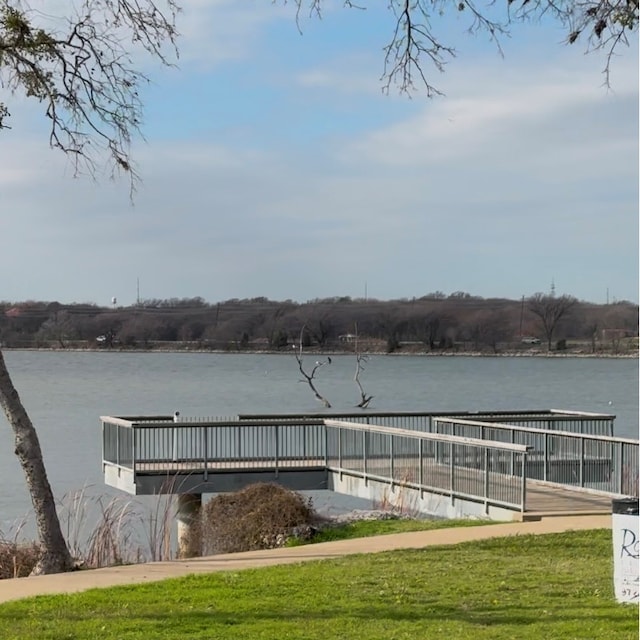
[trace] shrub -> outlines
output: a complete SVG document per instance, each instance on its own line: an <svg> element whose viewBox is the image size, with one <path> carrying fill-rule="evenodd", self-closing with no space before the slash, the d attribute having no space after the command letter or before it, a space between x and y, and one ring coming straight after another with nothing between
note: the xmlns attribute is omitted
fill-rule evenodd
<svg viewBox="0 0 640 640"><path fill-rule="evenodd" d="M203 554L227 553L283 546L289 537L302 534L311 535L315 532L314 525L319 521L319 517L313 509L311 500L304 497L277 484L260 483L251 485L236 493L218 495L209 501L202 510L202 550Z"/></svg>
<svg viewBox="0 0 640 640"><path fill-rule="evenodd" d="M0 540L0 579L9 579L29 576L37 562L40 555L40 549L37 543L33 542L23 543L19 543L14 541Z"/></svg>

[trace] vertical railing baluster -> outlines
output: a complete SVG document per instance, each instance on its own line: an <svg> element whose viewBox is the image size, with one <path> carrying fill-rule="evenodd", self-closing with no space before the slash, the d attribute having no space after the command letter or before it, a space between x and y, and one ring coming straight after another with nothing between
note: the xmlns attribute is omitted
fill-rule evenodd
<svg viewBox="0 0 640 640"><path fill-rule="evenodd" d="M324 428L323 426L324 434L323 432L324 448L324 465L326 469L329 465L328 433L329 427L323 422Z"/></svg>
<svg viewBox="0 0 640 640"><path fill-rule="evenodd" d="M544 432L543 441L543 480L547 482L548 473L547 469L548 465L548 434Z"/></svg>
<svg viewBox="0 0 640 640"><path fill-rule="evenodd" d="M614 443L615 448L616 472L616 492L622 495L623 491L624 480L623 478L624 470L622 450L622 443ZM615 446L617 444L619 446Z"/></svg>
<svg viewBox="0 0 640 640"><path fill-rule="evenodd" d="M484 487L485 507L489 496L489 448L484 446Z"/></svg>
<svg viewBox="0 0 640 640"><path fill-rule="evenodd" d="M362 433L363 439L363 471L366 478L368 469L367 460L367 442L368 432L364 429Z"/></svg>
<svg viewBox="0 0 640 640"><path fill-rule="evenodd" d="M132 442L132 459L131 463L133 476L133 481L135 485L136 482L136 457L137 459L136 452L136 437L138 432L133 424L131 428Z"/></svg>
<svg viewBox="0 0 640 640"><path fill-rule="evenodd" d="M208 457L209 459L208 452L208 442L209 426L203 426L203 459L204 469L203 473L204 481L207 482L208 480Z"/></svg>
<svg viewBox="0 0 640 640"><path fill-rule="evenodd" d="M275 462L274 460L275 466L275 474L277 478L278 476L279 453L279 446L280 434L279 425L275 425Z"/></svg>
<svg viewBox="0 0 640 640"><path fill-rule="evenodd" d="M526 482L527 476L526 472L527 458L527 453L525 452L521 454L522 456L522 462L521 485L521 494L520 498L521 508L521 512L524 513L526 509Z"/></svg>
<svg viewBox="0 0 640 640"><path fill-rule="evenodd" d="M454 474L454 450L455 446L454 443L449 443L449 450L450 456L449 454L450 472L450 489L451 497L453 500L453 494L455 489Z"/></svg>

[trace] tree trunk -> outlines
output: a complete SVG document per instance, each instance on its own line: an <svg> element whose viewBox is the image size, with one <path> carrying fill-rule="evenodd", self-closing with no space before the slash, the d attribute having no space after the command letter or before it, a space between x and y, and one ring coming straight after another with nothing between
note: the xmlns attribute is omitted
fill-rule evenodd
<svg viewBox="0 0 640 640"><path fill-rule="evenodd" d="M41 551L40 558L31 575L65 572L73 569L73 562L62 533L51 488L47 476L37 433L27 413L13 384L3 356L0 351L0 404L15 434L15 452L24 471L36 518Z"/></svg>

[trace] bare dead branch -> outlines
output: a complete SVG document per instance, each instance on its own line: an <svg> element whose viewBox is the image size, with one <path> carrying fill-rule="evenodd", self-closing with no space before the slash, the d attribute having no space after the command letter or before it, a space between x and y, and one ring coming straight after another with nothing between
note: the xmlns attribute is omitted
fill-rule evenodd
<svg viewBox="0 0 640 640"><path fill-rule="evenodd" d="M303 378L300 382L306 382L317 400L323 403L326 408L331 408L330 402L319 392L314 383L314 381L316 374L321 367L331 363L331 359L329 357L323 361L316 361L310 373L307 373L304 367L303 356L303 344L304 332L306 327L303 325L300 332L299 341L298 345L292 345L299 370Z"/></svg>
<svg viewBox="0 0 640 640"><path fill-rule="evenodd" d="M363 409L367 408L374 396L368 396L363 387L360 380L360 375L364 370L364 366L368 361L368 356L360 352L358 340L358 330L356 324L355 329L355 345L356 367L354 378L360 393L360 401L356 406Z"/></svg>

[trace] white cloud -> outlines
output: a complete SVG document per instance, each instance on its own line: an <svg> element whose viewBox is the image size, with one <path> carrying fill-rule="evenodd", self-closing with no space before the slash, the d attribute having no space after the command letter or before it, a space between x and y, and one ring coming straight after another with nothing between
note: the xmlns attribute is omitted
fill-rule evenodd
<svg viewBox="0 0 640 640"><path fill-rule="evenodd" d="M229 130L242 126L243 137L206 132L186 140L174 120L163 122L168 131L133 149L144 181L132 207L125 182L69 180L70 167L31 126L35 112L18 113L15 132L2 132L3 153L0 159L3 216L0 222L0 270L5 274L0 299L94 300L105 304L114 294L126 304L134 299L136 278L141 278L143 298L200 295L210 300L256 295L300 299L334 295L359 295L366 279L372 296L395 297L417 295L433 290L465 290L482 295L519 295L546 288L552 276L568 291L586 299L614 282L620 298L637 296L637 63L624 63L615 93L602 90L596 73L569 54L556 61L507 60L454 66L443 78L447 97L427 102L375 97L377 75L360 67L311 64L309 71L276 70L304 82L307 93L299 94L295 85L281 95L267 77L264 84L278 99L266 106L261 93L245 94L235 86L227 87L229 103L240 109L253 99L286 129L288 119L299 118L301 138L264 134L273 121L266 117L259 127L248 118L238 125L229 107ZM193 57L182 58L185 75L193 64L212 65L226 56L249 57L274 9L269 3L245 25L242 15L256 4L187 2L186 26ZM355 114L354 121L338 122L346 100ZM158 93L158 98L172 102L176 96ZM240 45L224 44L229 33ZM192 104L194 114L208 105ZM230 26L227 35L214 35ZM181 114L179 102L172 113Z"/></svg>

